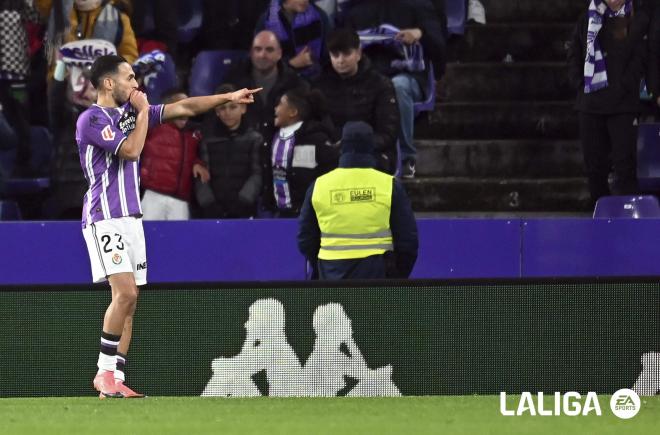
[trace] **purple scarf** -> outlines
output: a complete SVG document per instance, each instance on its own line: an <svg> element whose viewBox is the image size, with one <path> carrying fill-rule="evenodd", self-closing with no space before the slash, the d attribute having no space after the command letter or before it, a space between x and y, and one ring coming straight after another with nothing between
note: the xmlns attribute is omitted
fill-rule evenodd
<svg viewBox="0 0 660 435"><path fill-rule="evenodd" d="M601 50L598 38L598 34L602 27L603 23L605 17L610 17L629 16L632 11L632 0L627 0L619 11L612 11L603 0L592 0L588 10L588 22L587 37L586 56L584 66L584 93L591 93L608 86L606 66L605 59Z"/></svg>

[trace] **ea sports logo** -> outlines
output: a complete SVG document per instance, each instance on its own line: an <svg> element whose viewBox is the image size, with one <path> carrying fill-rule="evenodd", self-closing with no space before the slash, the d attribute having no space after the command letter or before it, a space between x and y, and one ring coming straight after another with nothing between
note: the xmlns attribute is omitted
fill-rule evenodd
<svg viewBox="0 0 660 435"><path fill-rule="evenodd" d="M635 416L640 411L641 402L639 397L636 392L630 389L620 389L613 394L610 401L611 411L618 417L622 419L629 419Z"/></svg>

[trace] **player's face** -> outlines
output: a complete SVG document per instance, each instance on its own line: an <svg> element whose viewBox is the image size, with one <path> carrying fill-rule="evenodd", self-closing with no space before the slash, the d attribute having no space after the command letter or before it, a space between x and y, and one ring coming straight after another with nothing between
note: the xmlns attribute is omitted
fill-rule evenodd
<svg viewBox="0 0 660 435"><path fill-rule="evenodd" d="M131 66L127 63L123 63L118 66L118 70L116 74L110 76L105 80L110 80L112 84L111 87L112 95L118 106L120 106L127 102L131 92L139 87Z"/></svg>
<svg viewBox="0 0 660 435"><path fill-rule="evenodd" d="M284 0L283 6L286 10L297 13L302 13L306 11L309 5L309 0Z"/></svg>
<svg viewBox="0 0 660 435"><path fill-rule="evenodd" d="M282 56L282 52L276 37L270 32L261 32L254 39L250 54L253 67L259 71L266 72L272 71L276 66Z"/></svg>
<svg viewBox="0 0 660 435"><path fill-rule="evenodd" d="M293 124L298 121L298 111L295 107L290 104L286 95L283 95L280 100L278 104L275 108L275 114L274 125L277 127L286 127Z"/></svg>
<svg viewBox="0 0 660 435"><path fill-rule="evenodd" d="M221 121L228 129L232 130L236 128L240 125L241 119L243 115L246 111L246 106L243 104L231 103L227 103L216 108L216 114Z"/></svg>
<svg viewBox="0 0 660 435"><path fill-rule="evenodd" d="M330 57L333 68L340 76L352 76L356 74L358 70L358 65L361 58L361 49L351 49L346 51L332 52L330 53Z"/></svg>

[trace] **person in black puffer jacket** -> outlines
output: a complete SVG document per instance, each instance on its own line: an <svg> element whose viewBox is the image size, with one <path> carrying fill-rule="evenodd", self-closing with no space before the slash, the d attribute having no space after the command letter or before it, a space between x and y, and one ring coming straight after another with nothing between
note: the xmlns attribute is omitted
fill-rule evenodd
<svg viewBox="0 0 660 435"><path fill-rule="evenodd" d="M373 68L369 59L361 54L359 35L352 29L337 29L329 36L327 42L332 66L328 66L314 87L322 91L328 101L328 112L336 129L334 138L339 141L342 128L348 121L363 121L372 126L374 133L375 150L378 155L377 169L393 174L397 165L397 156L396 143L399 131L399 111L394 88L391 80L378 72Z"/></svg>
<svg viewBox="0 0 660 435"><path fill-rule="evenodd" d="M264 184L263 207L278 217L294 217L298 216L307 188L319 176L337 167L339 151L332 143L334 127L323 121L325 114L325 103L323 95L317 90L309 91L303 88L285 92L275 110L275 126L279 128L270 144L262 149L262 164L264 176Z"/></svg>
<svg viewBox="0 0 660 435"><path fill-rule="evenodd" d="M200 151L200 156L210 170L211 178L209 184L197 183L196 188L197 199L202 209L202 215L206 218L244 218L254 216L257 202L261 189L261 174L260 149L263 141L260 134L246 124L243 118L246 112L245 104L228 103L218 107L205 118L202 130L203 136ZM217 89L218 94L236 91L234 85L225 84Z"/></svg>

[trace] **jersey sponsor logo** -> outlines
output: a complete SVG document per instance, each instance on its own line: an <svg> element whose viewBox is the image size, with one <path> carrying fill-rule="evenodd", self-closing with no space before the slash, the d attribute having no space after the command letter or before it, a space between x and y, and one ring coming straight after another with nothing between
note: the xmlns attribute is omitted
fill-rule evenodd
<svg viewBox="0 0 660 435"><path fill-rule="evenodd" d="M376 188L350 188L352 189L331 190L331 203L337 205L354 203L371 202L375 201L376 195Z"/></svg>
<svg viewBox="0 0 660 435"><path fill-rule="evenodd" d="M121 116L118 122L118 126L121 131L127 136L135 129L136 123L136 114L130 111L125 111Z"/></svg>
<svg viewBox="0 0 660 435"><path fill-rule="evenodd" d="M105 141L113 141L115 138L116 133L113 131L110 125L106 125L105 129L104 127L101 133L102 137Z"/></svg>

